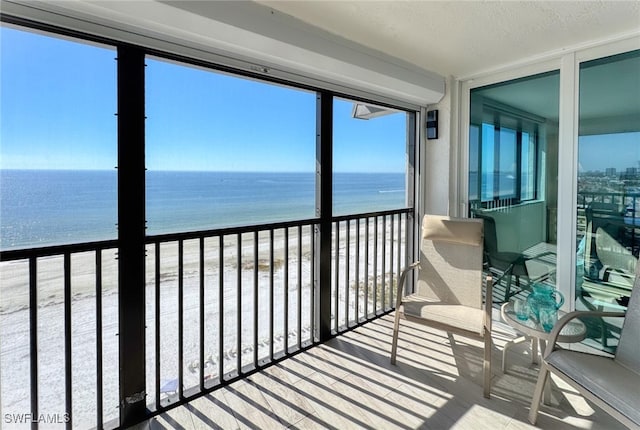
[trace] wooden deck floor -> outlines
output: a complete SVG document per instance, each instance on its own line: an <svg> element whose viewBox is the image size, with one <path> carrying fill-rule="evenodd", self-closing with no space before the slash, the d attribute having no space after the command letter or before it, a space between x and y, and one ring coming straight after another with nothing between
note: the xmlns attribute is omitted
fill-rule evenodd
<svg viewBox="0 0 640 430"><path fill-rule="evenodd" d="M458 336L453 343L446 333L405 322L401 331L397 366L389 365L393 313L284 361L250 377L152 419L137 427L141 429L234 429L238 428L263 429L297 428L302 429L350 429L359 428L382 429L518 429L535 428L526 421L538 369L530 360L530 353L523 342L509 350L507 375L501 372L502 346L515 335L507 326L498 322L494 326L492 397L489 401L482 396L481 377L481 344ZM542 406L537 427L548 429L620 429L624 427L590 404L559 380L553 379L553 406Z"/></svg>

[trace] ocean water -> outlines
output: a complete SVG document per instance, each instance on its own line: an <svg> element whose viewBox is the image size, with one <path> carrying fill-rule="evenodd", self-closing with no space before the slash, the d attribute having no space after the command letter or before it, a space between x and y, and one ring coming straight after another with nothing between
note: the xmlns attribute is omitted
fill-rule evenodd
<svg viewBox="0 0 640 430"><path fill-rule="evenodd" d="M315 214L315 173L231 172L187 172L147 171L147 231L149 235L312 218ZM117 238L117 171L11 170L0 170L0 249L4 250L111 239ZM405 207L405 175L401 173L335 173L334 178L334 216Z"/></svg>
<svg viewBox="0 0 640 430"><path fill-rule="evenodd" d="M491 172L482 172L481 195L483 201L493 200L496 195L502 198L506 198L513 197L516 192L516 179L513 172ZM469 171L469 199L472 200L478 199L478 171ZM535 179L535 175L531 174L522 178L524 184L522 192L528 192L533 193L533 185L526 187L527 184L532 184ZM498 181L497 188L495 182L496 176Z"/></svg>

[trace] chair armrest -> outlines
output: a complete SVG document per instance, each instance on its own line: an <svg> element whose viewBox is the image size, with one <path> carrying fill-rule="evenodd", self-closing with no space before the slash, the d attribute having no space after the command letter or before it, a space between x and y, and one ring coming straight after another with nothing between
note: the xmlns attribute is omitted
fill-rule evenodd
<svg viewBox="0 0 640 430"><path fill-rule="evenodd" d="M406 278L407 274L412 270L417 268L419 269L420 262L416 261L405 268L403 270L400 277L397 288L396 301L396 311L400 306L402 301L403 295L404 285Z"/></svg>
<svg viewBox="0 0 640 430"><path fill-rule="evenodd" d="M543 358L546 359L555 347L559 335L564 326L577 317L625 317L626 313L622 312L589 311L574 311L566 314L556 323L550 334L550 339L545 350Z"/></svg>

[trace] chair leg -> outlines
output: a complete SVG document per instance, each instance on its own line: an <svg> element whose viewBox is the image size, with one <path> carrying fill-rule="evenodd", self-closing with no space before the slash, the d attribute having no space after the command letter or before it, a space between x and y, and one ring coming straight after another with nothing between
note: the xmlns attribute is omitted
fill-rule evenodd
<svg viewBox="0 0 640 430"><path fill-rule="evenodd" d="M400 313L399 309L396 309L395 314L392 343L391 356L390 361L392 365L396 365L397 344L398 340L399 328L400 317Z"/></svg>
<svg viewBox="0 0 640 430"><path fill-rule="evenodd" d="M507 277L505 291L504 302L508 302L512 294L511 295L510 289L511 291L512 276L511 269L509 269L509 273Z"/></svg>
<svg viewBox="0 0 640 430"><path fill-rule="evenodd" d="M548 378L549 372L547 365L543 362L540 367L539 375L532 399L529 415L529 422L533 425L535 425L544 389Z"/></svg>
<svg viewBox="0 0 640 430"><path fill-rule="evenodd" d="M483 373L483 377L484 397L488 399L490 398L491 374L491 361L492 345L492 341L490 333L485 333L484 346L484 354Z"/></svg>

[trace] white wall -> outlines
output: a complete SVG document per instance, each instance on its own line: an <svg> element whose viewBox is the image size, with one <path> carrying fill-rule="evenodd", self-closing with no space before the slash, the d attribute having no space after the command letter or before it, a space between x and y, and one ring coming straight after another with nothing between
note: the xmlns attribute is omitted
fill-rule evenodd
<svg viewBox="0 0 640 430"><path fill-rule="evenodd" d="M424 139L422 143L421 159L422 185L421 196L423 204L422 209L424 213L443 215L450 215L450 203L456 200L451 197L451 189L457 178L455 166L457 159L456 153L452 153L451 142L455 140L452 135L453 130L450 124L458 124L452 121L452 100L456 83L450 76L445 83L445 94L442 100L437 104L429 105L428 110L438 109L438 139L430 140ZM423 116L421 127L426 130L426 121Z"/></svg>

